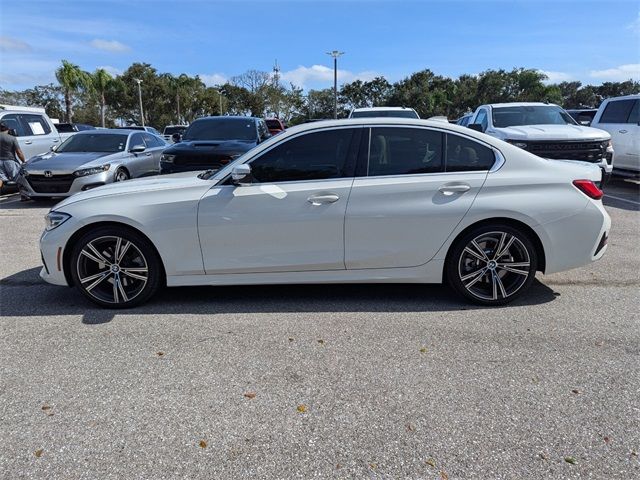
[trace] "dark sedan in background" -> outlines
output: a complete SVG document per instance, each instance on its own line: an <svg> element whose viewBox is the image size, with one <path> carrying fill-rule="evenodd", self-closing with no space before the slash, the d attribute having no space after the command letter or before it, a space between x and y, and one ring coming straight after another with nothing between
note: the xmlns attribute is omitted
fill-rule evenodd
<svg viewBox="0 0 640 480"><path fill-rule="evenodd" d="M268 127L263 119L252 117L230 116L203 117L195 121L188 127L180 141L165 150L161 158L161 174L191 171L218 169L229 163L271 136Z"/></svg>

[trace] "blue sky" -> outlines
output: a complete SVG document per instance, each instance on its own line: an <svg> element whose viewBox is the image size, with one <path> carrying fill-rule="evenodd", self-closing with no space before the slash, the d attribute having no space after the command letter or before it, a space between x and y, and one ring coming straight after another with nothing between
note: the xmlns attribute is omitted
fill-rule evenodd
<svg viewBox="0 0 640 480"><path fill-rule="evenodd" d="M463 73L475 74L487 69L523 67L547 71L552 81L575 80L595 84L632 78L640 80L640 2L636 0L512 0L484 1L324 0L253 1L157 0L66 1L0 0L0 87L7 89L20 89L55 81L54 72L64 58L90 71L102 66L117 75L133 62L149 62L160 72L199 74L207 84L214 85L250 69L271 71L277 58L283 79L308 89L332 86L332 59L324 53L337 48L347 53L339 60L339 83L382 75L393 82L426 67L439 74L455 77Z"/></svg>

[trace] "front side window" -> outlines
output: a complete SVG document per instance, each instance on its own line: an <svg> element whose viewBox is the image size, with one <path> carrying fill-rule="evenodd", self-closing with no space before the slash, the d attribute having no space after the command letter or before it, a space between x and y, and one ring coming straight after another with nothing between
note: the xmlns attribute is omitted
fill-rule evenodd
<svg viewBox="0 0 640 480"><path fill-rule="evenodd" d="M46 135L50 133L51 129L45 119L40 115L26 114L22 114L21 117L23 122L23 126L26 131L27 129L27 134L34 135L34 136L41 135Z"/></svg>
<svg viewBox="0 0 640 480"><path fill-rule="evenodd" d="M144 135L144 139L147 147L150 148L154 148L160 146L164 146L164 142L160 142L162 141L157 137L148 133L146 133L142 135Z"/></svg>
<svg viewBox="0 0 640 480"><path fill-rule="evenodd" d="M558 106L550 105L538 105L528 106L523 106L499 107L494 107L492 116L494 127L501 128L505 128L514 126L537 125L576 125L575 120L565 111Z"/></svg>
<svg viewBox="0 0 640 480"><path fill-rule="evenodd" d="M637 106L636 109L636 122L632 122L630 118L634 105L638 103L636 100L630 99L624 100L610 101L607 105L600 120L600 123L612 123L616 124L633 123L637 123Z"/></svg>
<svg viewBox="0 0 640 480"><path fill-rule="evenodd" d="M396 175L406 175L439 172L443 170L442 133L422 128L404 128L382 127L372 129L369 148L368 175L373 176Z"/></svg>
<svg viewBox="0 0 640 480"><path fill-rule="evenodd" d="M18 115L14 114L7 114L0 119L6 125L9 130L13 131L17 137L25 136L27 134L18 119Z"/></svg>
<svg viewBox="0 0 640 480"><path fill-rule="evenodd" d="M254 182L259 183L268 183L292 181L317 180L343 177L352 175L348 170L350 162L350 146L355 129L349 128L307 133L278 145L251 162L251 169Z"/></svg>
<svg viewBox="0 0 640 480"><path fill-rule="evenodd" d="M129 146L129 150L136 146L141 145L142 145L146 147L146 145L144 141L144 137L142 133L136 133L131 136Z"/></svg>
<svg viewBox="0 0 640 480"><path fill-rule="evenodd" d="M127 134L96 134L84 133L71 136L56 149L56 153L79 152L97 152L114 153L124 151L127 139Z"/></svg>
<svg viewBox="0 0 640 480"><path fill-rule="evenodd" d="M479 124L481 125L483 130L486 130L488 126L488 119L487 115L486 110L480 110L476 119L474 123Z"/></svg>
<svg viewBox="0 0 640 480"><path fill-rule="evenodd" d="M482 171L489 170L493 165L495 161L495 154L491 149L474 141L458 135L446 134L446 172L474 171Z"/></svg>

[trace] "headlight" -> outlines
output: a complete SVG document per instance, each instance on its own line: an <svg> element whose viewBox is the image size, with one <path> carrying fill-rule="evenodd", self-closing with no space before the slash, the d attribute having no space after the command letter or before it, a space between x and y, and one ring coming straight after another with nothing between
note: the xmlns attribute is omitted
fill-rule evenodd
<svg viewBox="0 0 640 480"><path fill-rule="evenodd" d="M73 173L74 176L79 177L97 174L106 171L108 171L110 167L110 164L106 164L101 166L78 170Z"/></svg>
<svg viewBox="0 0 640 480"><path fill-rule="evenodd" d="M53 211L45 215L45 230L48 231L52 230L56 228L68 220L72 216L62 212L57 212Z"/></svg>
<svg viewBox="0 0 640 480"><path fill-rule="evenodd" d="M162 153L161 160L162 162L171 163L173 163L176 156L177 155L163 154Z"/></svg>
<svg viewBox="0 0 640 480"><path fill-rule="evenodd" d="M611 139L610 139L602 142L602 145L605 150L609 151L613 151L613 147Z"/></svg>
<svg viewBox="0 0 640 480"><path fill-rule="evenodd" d="M528 145L527 144L527 143L515 140L505 140L509 143L519 148L524 149L526 150Z"/></svg>

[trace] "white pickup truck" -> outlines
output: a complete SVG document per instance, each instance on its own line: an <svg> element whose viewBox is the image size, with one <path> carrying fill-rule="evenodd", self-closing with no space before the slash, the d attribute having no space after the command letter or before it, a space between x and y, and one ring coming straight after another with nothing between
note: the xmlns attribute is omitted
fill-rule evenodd
<svg viewBox="0 0 640 480"><path fill-rule="evenodd" d="M45 112L44 108L28 107L4 105L0 105L0 121L4 123L17 138L21 149L27 159L39 154L49 151L51 147L56 146L74 133L60 134L56 129L54 124Z"/></svg>
<svg viewBox="0 0 640 480"><path fill-rule="evenodd" d="M598 165L602 170L602 184L606 183L613 169L613 150L610 134L603 130L579 125L567 112L557 105L538 102L515 102L513 103L487 104L477 108L469 122L468 127L506 141L541 157L552 159L582 161Z"/></svg>

